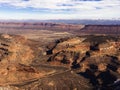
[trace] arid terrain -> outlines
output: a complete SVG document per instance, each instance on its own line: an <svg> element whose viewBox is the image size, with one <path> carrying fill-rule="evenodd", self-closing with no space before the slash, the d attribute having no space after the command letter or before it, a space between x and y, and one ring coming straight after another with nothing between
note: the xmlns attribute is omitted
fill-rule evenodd
<svg viewBox="0 0 120 90"><path fill-rule="evenodd" d="M120 90L120 34L120 25L84 25L57 23L26 23L4 22L0 22L0 90Z"/></svg>

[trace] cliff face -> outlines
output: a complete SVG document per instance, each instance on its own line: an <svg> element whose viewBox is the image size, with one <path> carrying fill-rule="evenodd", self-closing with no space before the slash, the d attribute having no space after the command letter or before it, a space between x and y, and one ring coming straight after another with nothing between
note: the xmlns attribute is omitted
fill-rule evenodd
<svg viewBox="0 0 120 90"><path fill-rule="evenodd" d="M74 61L73 57L74 58L75 58L74 55L75 53L76 57L79 57L76 59L80 61L78 62L82 62L81 59L83 55L85 59L85 57L87 58L100 57L107 55L109 56L112 55L117 55L118 59L119 57L119 51L120 45L119 47L120 42L118 41L117 42L117 38L119 40L119 38L110 36L90 36L86 37L82 36L84 37L75 37L66 39L56 44L57 45L53 44L54 45L50 48L55 47L52 49L48 48L51 50L51 54L54 55L50 58L52 58L51 60L55 61L53 60L57 61L57 57L59 62L60 61L62 60L59 60L59 58L61 59L65 58L69 58L67 59L70 60ZM66 56L67 55L69 56Z"/></svg>
<svg viewBox="0 0 120 90"><path fill-rule="evenodd" d="M1 35L0 36L0 85L6 85L14 83L19 83L25 81L26 81L33 78L37 78L43 75L44 74L41 70L42 73L40 73L34 68L30 66L31 63L34 57L33 51L29 45L27 43L28 40L23 37L19 36L16 36L3 34Z"/></svg>
<svg viewBox="0 0 120 90"><path fill-rule="evenodd" d="M22 29L20 28L24 29L28 29L43 30L48 30L63 31L78 30L79 30L85 26L83 25L78 25L68 24L64 24L50 23L41 23L43 22L39 23L19 23L9 22L11 23L7 22L9 23L5 22L0 22L0 28L3 29L9 29L7 28L12 29Z"/></svg>
<svg viewBox="0 0 120 90"><path fill-rule="evenodd" d="M91 83L97 87L97 86L101 85L100 88L105 88L111 84L115 82L114 81L118 79L120 75L119 71L120 65L120 40L119 42L120 37L106 36L82 36L84 37L80 37L68 38L66 41L66 39L61 42L58 43L51 52L52 52L50 57L47 61L53 65L60 65L68 67L76 71L78 74L90 79ZM110 78L110 82L109 80Z"/></svg>
<svg viewBox="0 0 120 90"><path fill-rule="evenodd" d="M0 36L0 50L1 54L0 52L1 58L0 56L1 60L1 63L7 62L6 63L10 62L12 63L16 61L18 62L16 63L26 64L26 65L31 63L31 59L34 57L32 53L34 52L32 50L26 43L27 40L23 37L19 36L11 36L3 34L3 35Z"/></svg>
<svg viewBox="0 0 120 90"><path fill-rule="evenodd" d="M82 28L80 32L82 33L91 34L119 34L120 32L120 25L87 25L83 28Z"/></svg>

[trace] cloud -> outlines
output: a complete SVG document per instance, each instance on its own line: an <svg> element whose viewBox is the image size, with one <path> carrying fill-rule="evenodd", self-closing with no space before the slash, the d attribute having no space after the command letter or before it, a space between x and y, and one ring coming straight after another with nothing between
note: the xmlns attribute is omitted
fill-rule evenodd
<svg viewBox="0 0 120 90"><path fill-rule="evenodd" d="M23 9L32 8L33 11L40 12L45 12L51 14L56 14L50 16L54 16L57 14L59 17L60 15L65 17L69 16L70 18L73 17L73 18L78 17L82 18L85 17L89 17L87 18L94 17L104 17L108 18L106 17L112 18L110 17L115 17L119 18L120 16L120 11L119 13L120 7L120 0L111 0L113 1L109 0L0 0L0 6L8 6L13 7L17 9ZM65 16L64 14L69 14Z"/></svg>
<svg viewBox="0 0 120 90"><path fill-rule="evenodd" d="M75 1L103 1L101 0L72 0Z"/></svg>
<svg viewBox="0 0 120 90"><path fill-rule="evenodd" d="M15 7L24 8L30 7L39 9L40 8L44 8L55 9L59 9L72 8L81 9L85 8L90 9L88 8L92 9L91 8L99 7L104 8L106 6L110 6L112 7L120 5L120 0L113 0L115 1L107 0L0 0L0 3L1 5L4 4L10 5Z"/></svg>

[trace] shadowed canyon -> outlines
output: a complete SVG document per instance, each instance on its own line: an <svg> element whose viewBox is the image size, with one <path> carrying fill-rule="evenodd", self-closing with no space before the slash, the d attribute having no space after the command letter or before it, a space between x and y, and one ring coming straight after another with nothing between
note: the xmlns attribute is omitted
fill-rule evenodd
<svg viewBox="0 0 120 90"><path fill-rule="evenodd" d="M30 23L4 22L0 22L0 79L0 90L119 90L120 88L120 31L120 25L81 25L75 24L53 23Z"/></svg>

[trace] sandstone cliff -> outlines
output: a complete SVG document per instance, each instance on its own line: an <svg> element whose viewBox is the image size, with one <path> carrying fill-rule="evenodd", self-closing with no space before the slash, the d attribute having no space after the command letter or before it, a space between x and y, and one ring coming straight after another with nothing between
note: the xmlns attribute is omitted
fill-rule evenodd
<svg viewBox="0 0 120 90"><path fill-rule="evenodd" d="M10 85L8 84L18 83L26 81L30 79L37 78L43 75L44 73L44 71L41 71L41 73L35 69L36 68L30 66L30 64L31 64L34 57L34 52L31 48L27 43L28 40L23 37L19 36L7 35L8 34L4 34L0 35L0 85Z"/></svg>
<svg viewBox="0 0 120 90"><path fill-rule="evenodd" d="M114 81L120 78L119 67L120 69L120 41L120 37L116 36L100 36L98 35L94 36L90 35L92 36L87 36L75 37L66 39L61 42L60 42L52 49L50 58L48 60L49 63L53 65L59 65L68 67L76 71L76 73L83 76L84 77L89 78L90 82L97 88L105 89L106 90L105 88L109 88L108 86L114 83Z"/></svg>

